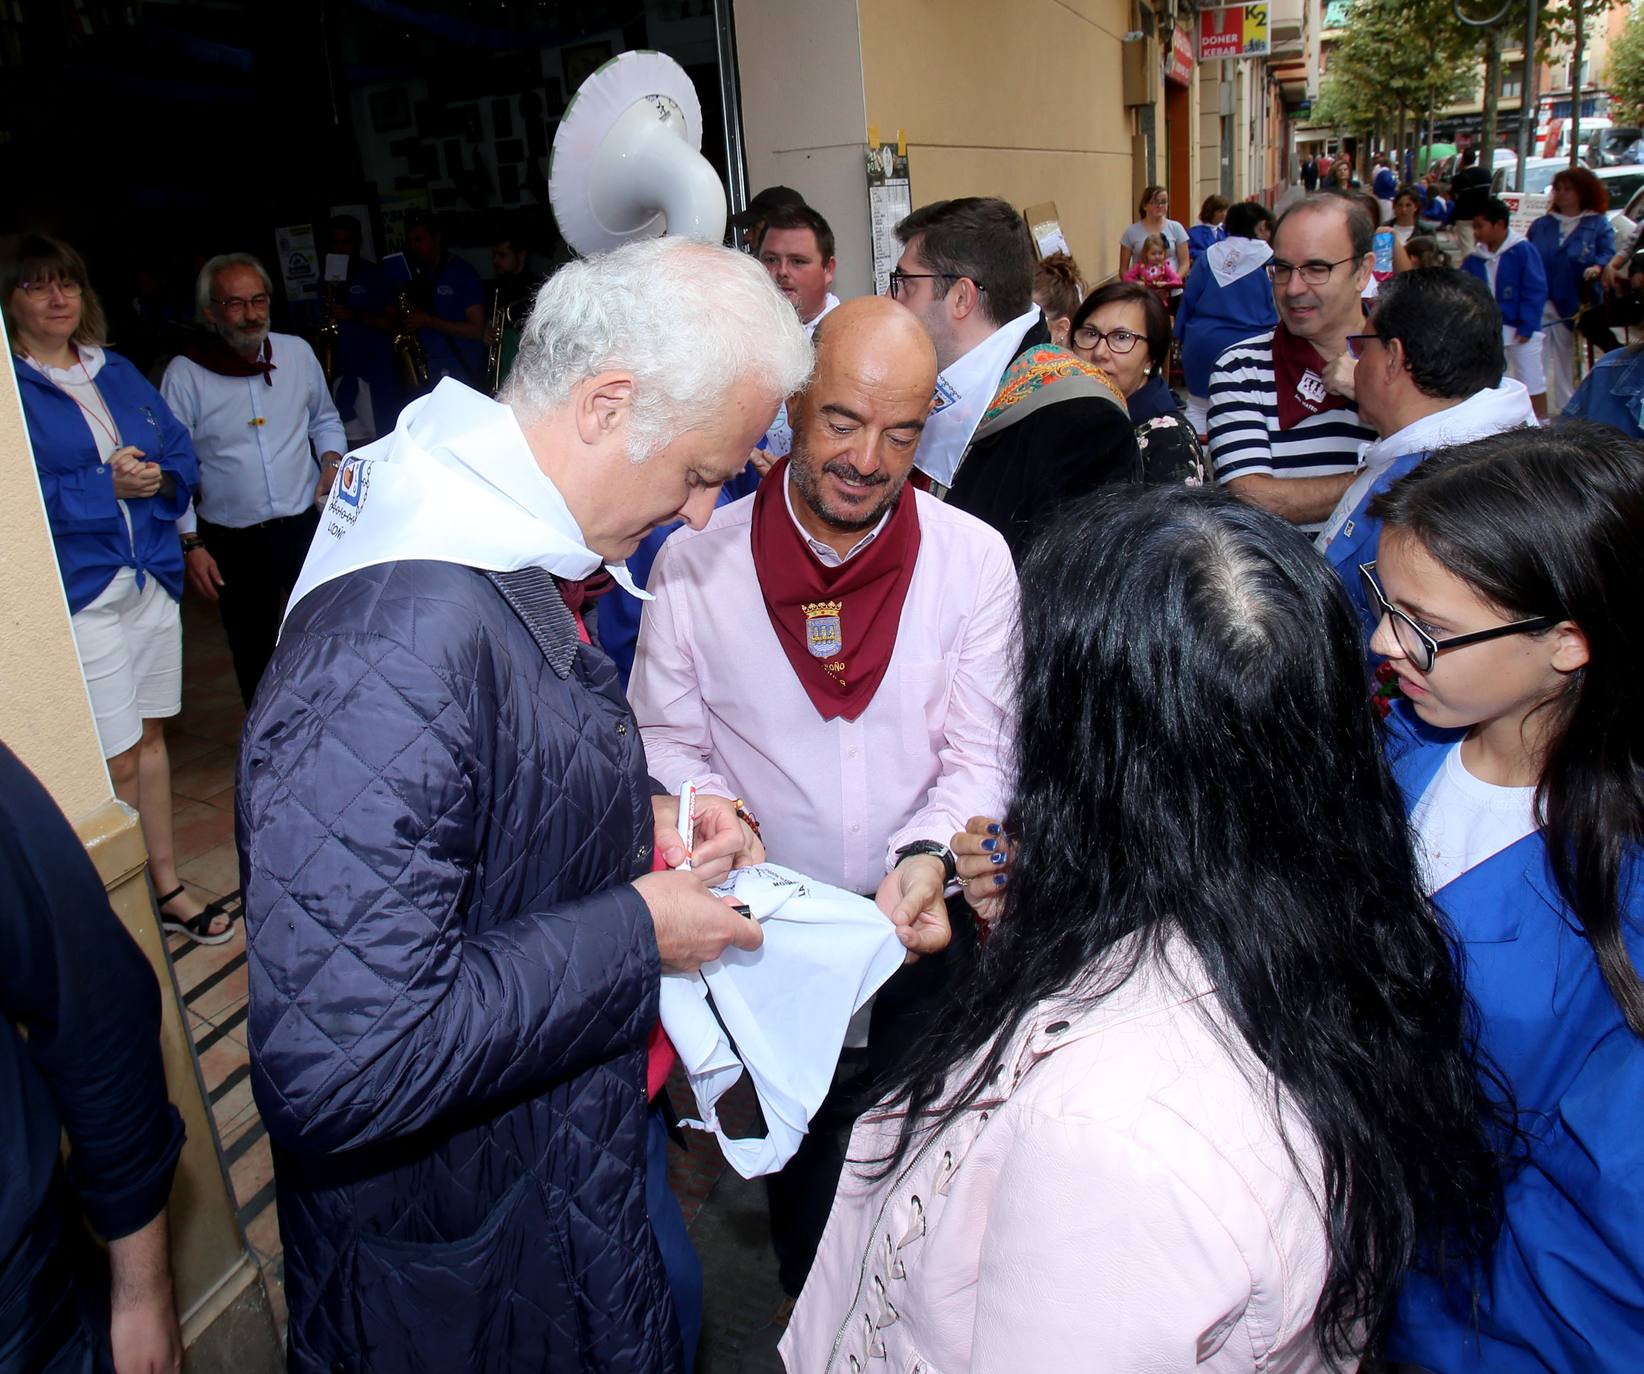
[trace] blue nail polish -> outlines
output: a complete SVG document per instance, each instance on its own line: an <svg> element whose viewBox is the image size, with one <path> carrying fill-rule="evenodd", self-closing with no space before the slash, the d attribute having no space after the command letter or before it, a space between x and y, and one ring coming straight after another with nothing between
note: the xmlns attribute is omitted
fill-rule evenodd
<svg viewBox="0 0 1644 1374"><path fill-rule="evenodd" d="M1001 833L1001 826L997 823L990 823L987 827L987 833L991 835L997 835Z"/></svg>
<svg viewBox="0 0 1644 1374"><path fill-rule="evenodd" d="M993 883L997 886L1001 886L1005 884L1006 880L1006 875L1002 874L995 874L993 877Z"/></svg>
<svg viewBox="0 0 1644 1374"><path fill-rule="evenodd" d="M982 841L980 846L983 851L991 852L997 848L998 840L990 838Z"/></svg>
<svg viewBox="0 0 1644 1374"><path fill-rule="evenodd" d="M1003 853L994 853L991 857L991 862L996 865L1000 865L1006 862L1007 856Z"/></svg>

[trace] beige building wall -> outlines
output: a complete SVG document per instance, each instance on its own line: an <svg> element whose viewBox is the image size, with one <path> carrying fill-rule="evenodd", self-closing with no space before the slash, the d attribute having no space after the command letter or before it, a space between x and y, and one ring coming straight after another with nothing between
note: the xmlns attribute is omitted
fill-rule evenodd
<svg viewBox="0 0 1644 1374"><path fill-rule="evenodd" d="M1123 0L927 0L860 0L858 7L866 118L887 139L903 128L909 145L911 191L914 205L952 196L993 193L1023 207L1052 199L1058 206L1064 231L1087 280L1097 280L1117 269L1118 237L1133 218L1131 149L1134 119L1121 100L1120 39L1131 27L1131 5ZM752 53L741 45L743 73L753 65Z"/></svg>
<svg viewBox="0 0 1644 1374"><path fill-rule="evenodd" d="M738 67L750 195L773 184L793 187L824 215L835 232L838 265L834 291L843 298L873 293L865 153L868 125L864 102L862 57L855 0L736 0L734 11L739 58ZM881 126L881 137L894 137L895 129Z"/></svg>
<svg viewBox="0 0 1644 1374"><path fill-rule="evenodd" d="M1197 117L1197 174L1198 200L1201 205L1205 197L1221 192L1221 106L1223 87L1221 76L1222 63L1214 61L1197 67L1195 86Z"/></svg>

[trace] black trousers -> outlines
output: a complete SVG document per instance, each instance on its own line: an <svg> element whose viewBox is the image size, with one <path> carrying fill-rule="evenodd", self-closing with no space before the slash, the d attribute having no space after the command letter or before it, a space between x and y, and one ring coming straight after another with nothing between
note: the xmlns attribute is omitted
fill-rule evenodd
<svg viewBox="0 0 1644 1374"><path fill-rule="evenodd" d="M961 896L947 901L954 938L945 951L900 969L877 993L871 1016L868 1045L864 1051L847 1051L830 1090L793 1158L778 1173L765 1176L772 1237L782 1288L789 1297L798 1297L812 1265L845 1166L850 1134L857 1117L878 1099L908 1051L946 1006L954 986L972 969L977 947L975 918Z"/></svg>
<svg viewBox="0 0 1644 1374"><path fill-rule="evenodd" d="M243 701L248 709L274 650L284 609L298 578L319 520L319 510L311 509L298 514L243 528L216 525L201 519L197 530L224 580L219 592L219 607Z"/></svg>

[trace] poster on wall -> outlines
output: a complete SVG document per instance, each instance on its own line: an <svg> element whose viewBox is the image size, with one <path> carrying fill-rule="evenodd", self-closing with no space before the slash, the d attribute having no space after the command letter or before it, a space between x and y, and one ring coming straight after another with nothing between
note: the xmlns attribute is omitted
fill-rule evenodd
<svg viewBox="0 0 1644 1374"><path fill-rule="evenodd" d="M312 224L276 227L276 253L287 300L292 303L317 299L321 265Z"/></svg>
<svg viewBox="0 0 1644 1374"><path fill-rule="evenodd" d="M1052 200L1043 203L1027 207L1023 211L1038 257L1042 259L1058 252L1072 255L1060 222L1057 207Z"/></svg>
<svg viewBox="0 0 1644 1374"><path fill-rule="evenodd" d="M1201 10L1199 14L1199 58L1200 62L1218 59L1248 57L1267 54L1269 50L1269 6L1265 2Z"/></svg>
<svg viewBox="0 0 1644 1374"><path fill-rule="evenodd" d="M875 294L888 295L890 274L901 254L901 245L895 234L895 226L913 211L906 148L888 143L869 147L866 152Z"/></svg>

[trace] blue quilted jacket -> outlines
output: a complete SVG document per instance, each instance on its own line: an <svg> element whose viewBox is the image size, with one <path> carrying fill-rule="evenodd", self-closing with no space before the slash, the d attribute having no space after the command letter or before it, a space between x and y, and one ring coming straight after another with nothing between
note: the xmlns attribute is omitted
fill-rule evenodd
<svg viewBox="0 0 1644 1374"><path fill-rule="evenodd" d="M670 1296L644 1207L645 1038L657 1015L659 960L649 913L629 881L650 868L651 808L640 737L605 655L578 643L573 620L544 572L489 575L449 563L403 562L356 571L312 591L292 613L247 725L240 758L238 828L248 927L251 1062L255 1096L273 1141L294 1370L488 1374L516 1371L674 1371L680 1358Z"/></svg>

